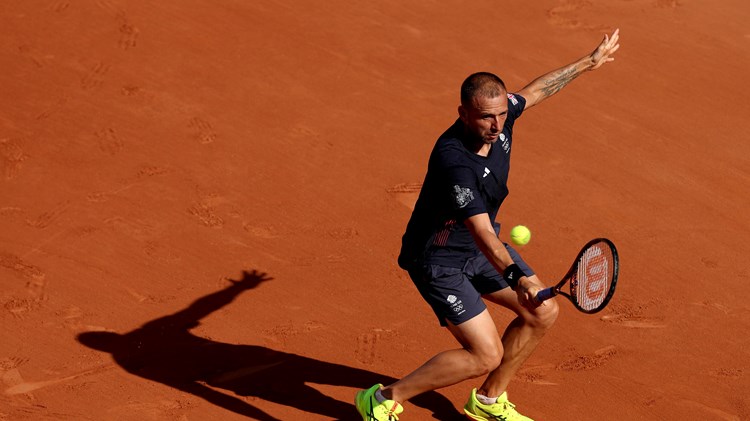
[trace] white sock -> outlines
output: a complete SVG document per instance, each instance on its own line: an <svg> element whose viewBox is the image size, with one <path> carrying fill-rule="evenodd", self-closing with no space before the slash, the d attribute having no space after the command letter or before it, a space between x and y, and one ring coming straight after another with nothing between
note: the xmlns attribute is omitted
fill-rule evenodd
<svg viewBox="0 0 750 421"><path fill-rule="evenodd" d="M382 393L380 389L376 391L374 395L377 401L381 403L387 400L382 394Z"/></svg>
<svg viewBox="0 0 750 421"><path fill-rule="evenodd" d="M476 395L477 400L481 403L487 405L491 405L497 403L497 397L493 398L488 397L478 393Z"/></svg>

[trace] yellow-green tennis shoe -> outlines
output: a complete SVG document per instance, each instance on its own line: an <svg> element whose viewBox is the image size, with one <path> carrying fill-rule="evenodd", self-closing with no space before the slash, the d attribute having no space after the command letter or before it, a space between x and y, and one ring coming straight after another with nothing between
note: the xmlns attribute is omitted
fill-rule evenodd
<svg viewBox="0 0 750 421"><path fill-rule="evenodd" d="M398 415L403 411L403 407L398 402L391 400L387 400L380 402L375 398L375 394L383 385L377 384L366 390L362 390L357 393L355 399L355 405L363 421L398 421Z"/></svg>
<svg viewBox="0 0 750 421"><path fill-rule="evenodd" d="M517 412L514 405L508 399L506 391L498 398L496 403L489 405L483 404L476 399L476 389L473 389L468 401L464 407L464 411L467 417L472 420L487 421L533 421L532 419L524 416Z"/></svg>

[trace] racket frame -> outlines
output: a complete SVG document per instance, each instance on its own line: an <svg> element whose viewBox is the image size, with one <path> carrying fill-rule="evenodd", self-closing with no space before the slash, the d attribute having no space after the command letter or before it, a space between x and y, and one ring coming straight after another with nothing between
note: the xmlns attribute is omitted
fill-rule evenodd
<svg viewBox="0 0 750 421"><path fill-rule="evenodd" d="M617 282L619 273L619 258L617 250L613 242L606 238L595 238L584 245L568 271L556 285L542 290L537 294L536 299L540 303L555 296L560 295L565 297L580 311L587 314L593 314L598 312L605 308L613 296ZM593 309L583 309L572 295L562 289L571 280L578 270L579 263L584 254L590 247L597 243L604 243L608 245L611 250L612 256L612 279L607 294L601 304Z"/></svg>

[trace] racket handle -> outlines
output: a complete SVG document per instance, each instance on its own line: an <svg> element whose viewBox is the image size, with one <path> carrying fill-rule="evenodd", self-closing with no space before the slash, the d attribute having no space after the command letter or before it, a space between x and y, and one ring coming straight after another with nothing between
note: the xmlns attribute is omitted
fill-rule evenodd
<svg viewBox="0 0 750 421"><path fill-rule="evenodd" d="M535 298L536 303L540 303L549 299L553 297L557 294L554 287L549 287L538 292Z"/></svg>

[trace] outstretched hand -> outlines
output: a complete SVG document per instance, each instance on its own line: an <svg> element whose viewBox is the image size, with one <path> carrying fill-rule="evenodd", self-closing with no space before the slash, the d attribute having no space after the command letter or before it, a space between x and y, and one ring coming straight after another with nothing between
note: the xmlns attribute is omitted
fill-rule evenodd
<svg viewBox="0 0 750 421"><path fill-rule="evenodd" d="M589 70L594 70L606 63L615 60L612 56L619 48L619 29L616 29L611 36L606 35L600 44L590 55L593 65Z"/></svg>

